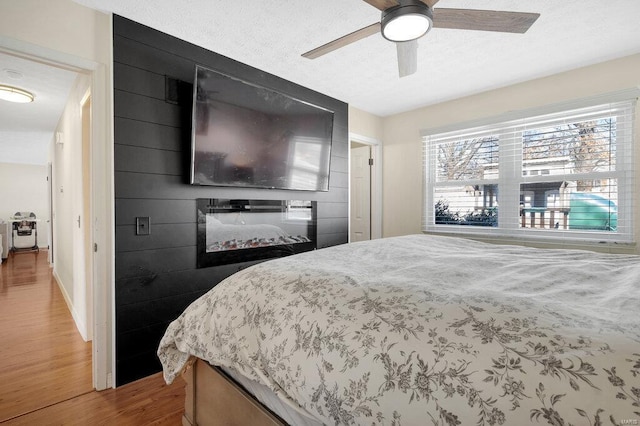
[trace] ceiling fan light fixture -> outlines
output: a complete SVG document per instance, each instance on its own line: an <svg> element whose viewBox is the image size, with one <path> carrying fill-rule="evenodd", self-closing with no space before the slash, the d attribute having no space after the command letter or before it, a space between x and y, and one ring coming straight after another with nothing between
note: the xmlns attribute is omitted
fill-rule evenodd
<svg viewBox="0 0 640 426"><path fill-rule="evenodd" d="M404 0L397 6L392 7L383 11L381 20L382 34L386 39L395 42L403 42L417 39L423 36L431 29L433 22L431 9L424 3L418 0Z"/></svg>
<svg viewBox="0 0 640 426"><path fill-rule="evenodd" d="M21 103L26 103L33 102L34 98L33 94L27 91L12 86L4 85L0 85L0 99L12 102Z"/></svg>

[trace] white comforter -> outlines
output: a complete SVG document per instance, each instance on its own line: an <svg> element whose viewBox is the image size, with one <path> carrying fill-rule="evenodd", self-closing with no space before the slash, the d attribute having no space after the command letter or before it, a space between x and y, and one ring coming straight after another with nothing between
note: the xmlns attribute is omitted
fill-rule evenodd
<svg viewBox="0 0 640 426"><path fill-rule="evenodd" d="M191 305L167 330L158 352L167 382L173 381L191 355L234 370L270 387L287 402L327 424L405 425L518 425L525 424L582 425L613 424L640 419L640 260L633 256L617 256L578 251L542 250L511 246L492 245L454 238L417 235L344 245L265 262L234 274Z"/></svg>

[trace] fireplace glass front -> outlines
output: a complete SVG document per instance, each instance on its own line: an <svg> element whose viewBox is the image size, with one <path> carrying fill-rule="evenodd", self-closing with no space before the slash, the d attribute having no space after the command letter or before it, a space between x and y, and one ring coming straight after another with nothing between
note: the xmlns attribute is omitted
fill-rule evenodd
<svg viewBox="0 0 640 426"><path fill-rule="evenodd" d="M197 243L198 249L197 264L198 268L276 257L280 257L315 249L316 245L316 202L300 200L197 199Z"/></svg>

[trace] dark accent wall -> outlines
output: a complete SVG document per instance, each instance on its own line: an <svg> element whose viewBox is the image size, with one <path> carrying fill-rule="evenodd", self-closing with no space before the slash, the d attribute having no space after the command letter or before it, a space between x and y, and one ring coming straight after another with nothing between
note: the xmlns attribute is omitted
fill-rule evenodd
<svg viewBox="0 0 640 426"><path fill-rule="evenodd" d="M317 227L319 248L348 242L348 107L345 103L118 16L114 16L114 128L115 219L115 242L116 370L117 384L121 385L159 371L161 367L156 355L157 346L168 324L194 300L231 274L256 262L249 262L196 269L196 198L301 199L317 201L318 222ZM329 192L310 192L218 187L189 186L192 87L196 63L287 94L334 111L334 129L331 162L330 188ZM136 217L150 217L150 235L136 235Z"/></svg>

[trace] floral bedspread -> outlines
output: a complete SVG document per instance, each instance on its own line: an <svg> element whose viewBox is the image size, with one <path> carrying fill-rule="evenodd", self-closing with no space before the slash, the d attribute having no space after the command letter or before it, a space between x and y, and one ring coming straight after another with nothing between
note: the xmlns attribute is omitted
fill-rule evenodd
<svg viewBox="0 0 640 426"><path fill-rule="evenodd" d="M579 425L640 424L640 261L639 257L494 245L447 237L412 235L344 245L265 262L234 274L192 304L167 330L158 350L166 381L171 383L191 355L237 371L271 388L286 401L326 424L391 425L518 425L530 424Z"/></svg>

